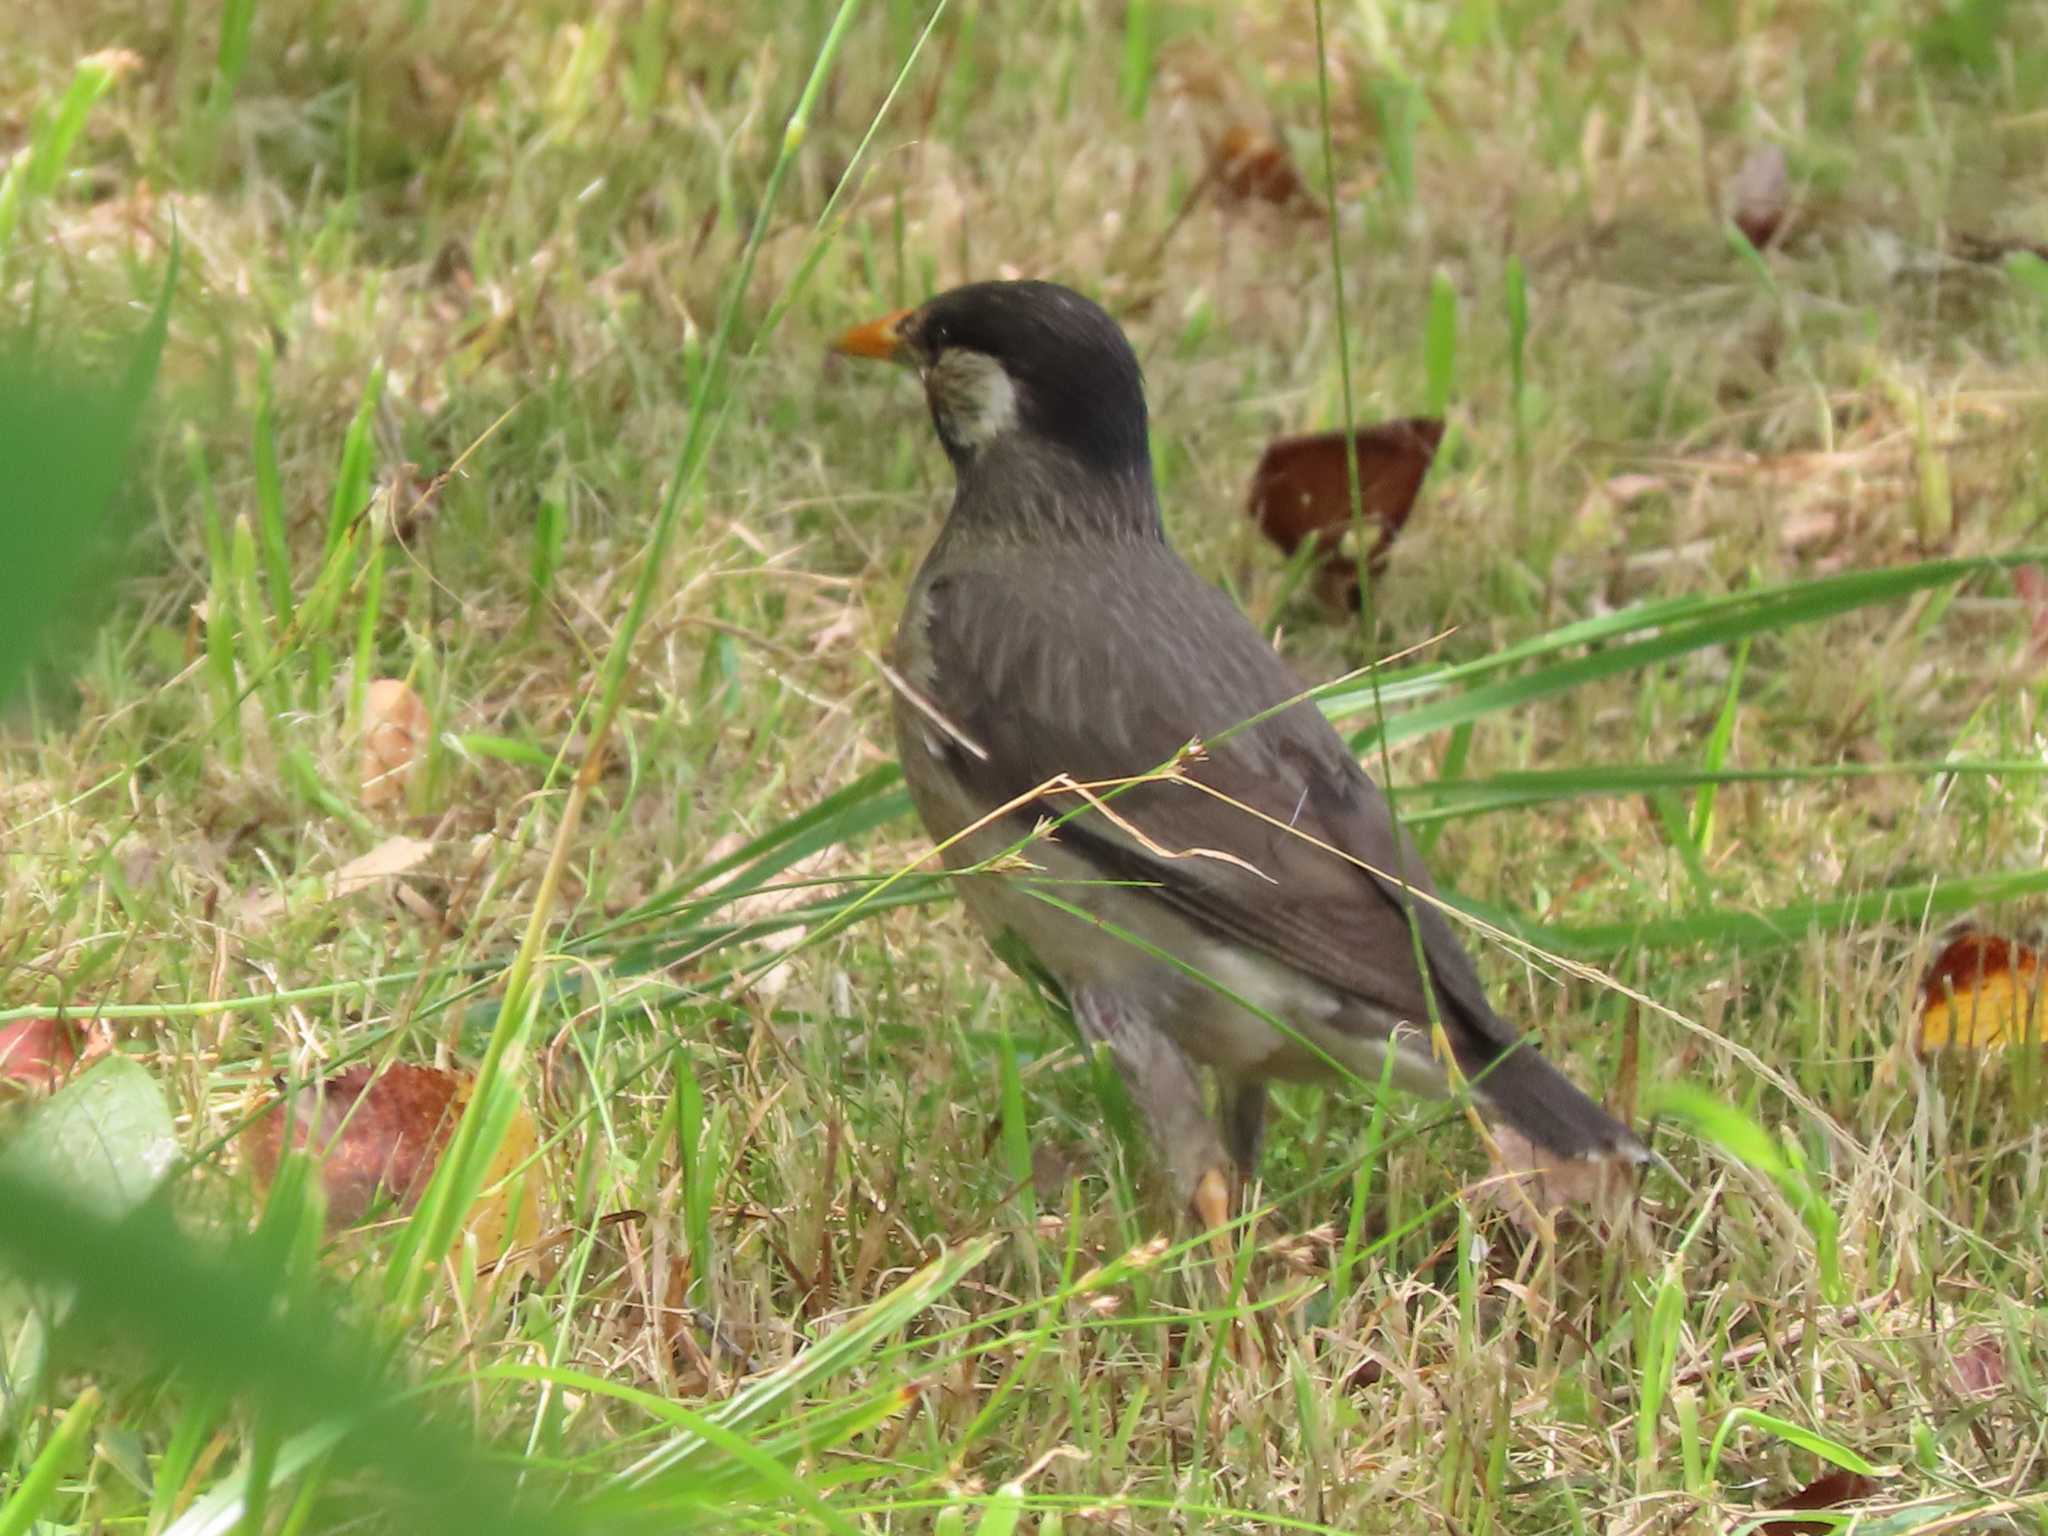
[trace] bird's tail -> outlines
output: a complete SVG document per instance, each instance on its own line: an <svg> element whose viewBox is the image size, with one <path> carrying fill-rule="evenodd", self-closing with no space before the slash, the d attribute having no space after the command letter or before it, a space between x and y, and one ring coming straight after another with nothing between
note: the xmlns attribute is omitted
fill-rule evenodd
<svg viewBox="0 0 2048 1536"><path fill-rule="evenodd" d="M1560 1160L1607 1159L1643 1164L1651 1158L1648 1148L1632 1131L1590 1099L1527 1040L1470 1073L1476 1095L1494 1114L1540 1149Z"/></svg>

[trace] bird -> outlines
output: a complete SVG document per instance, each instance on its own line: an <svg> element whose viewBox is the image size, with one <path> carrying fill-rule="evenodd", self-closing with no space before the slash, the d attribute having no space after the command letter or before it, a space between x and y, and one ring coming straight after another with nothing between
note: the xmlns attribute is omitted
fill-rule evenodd
<svg viewBox="0 0 2048 1536"><path fill-rule="evenodd" d="M1464 1080L1487 1118L1520 1134L1543 1161L1648 1161L1645 1143L1580 1090L1495 1008L1386 799L1284 661L1224 592L1204 579L1167 543L1154 477L1140 361L1114 318L1079 292L1048 281L971 282L847 331L833 350L914 370L956 481L951 509L907 591L887 671L899 758L909 796L973 916L992 941L1059 985L1083 1041L1112 1059L1174 1194L1211 1233L1228 1225L1233 1196L1256 1174L1271 1082L1351 1077L1441 1096ZM1213 1113L1200 1082L1204 1068L1216 1079Z"/></svg>

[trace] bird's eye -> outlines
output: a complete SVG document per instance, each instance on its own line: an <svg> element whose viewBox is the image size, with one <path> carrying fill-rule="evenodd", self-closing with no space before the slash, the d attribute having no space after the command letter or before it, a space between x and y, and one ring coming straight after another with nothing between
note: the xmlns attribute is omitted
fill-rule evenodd
<svg viewBox="0 0 2048 1536"><path fill-rule="evenodd" d="M933 352L943 349L951 343L950 327L943 321L938 321L931 326L927 333L928 345Z"/></svg>

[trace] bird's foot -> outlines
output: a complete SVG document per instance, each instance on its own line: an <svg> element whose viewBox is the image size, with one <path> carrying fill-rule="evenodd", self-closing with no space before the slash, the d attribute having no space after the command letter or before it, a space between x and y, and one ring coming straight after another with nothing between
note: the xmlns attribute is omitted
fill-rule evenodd
<svg viewBox="0 0 2048 1536"><path fill-rule="evenodd" d="M1222 1295L1228 1301L1237 1300L1237 1249L1233 1239L1231 1177L1220 1167L1210 1167L1199 1177L1190 1200L1192 1211L1208 1237ZM1255 1314L1238 1314L1229 1323L1228 1350L1241 1367L1257 1372L1264 1369L1265 1355L1258 1338ZM1248 1274L1244 1299L1249 1299L1250 1283Z"/></svg>

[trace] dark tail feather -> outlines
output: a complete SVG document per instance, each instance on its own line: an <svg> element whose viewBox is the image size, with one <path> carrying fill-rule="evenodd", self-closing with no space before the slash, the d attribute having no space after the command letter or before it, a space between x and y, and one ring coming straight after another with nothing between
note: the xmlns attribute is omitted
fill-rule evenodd
<svg viewBox="0 0 2048 1536"><path fill-rule="evenodd" d="M1497 1116L1539 1148L1561 1160L1611 1158L1638 1164L1650 1160L1648 1148L1625 1126L1592 1101L1535 1049L1532 1042L1525 1042L1501 1055L1484 1069L1469 1072L1476 1094Z"/></svg>

